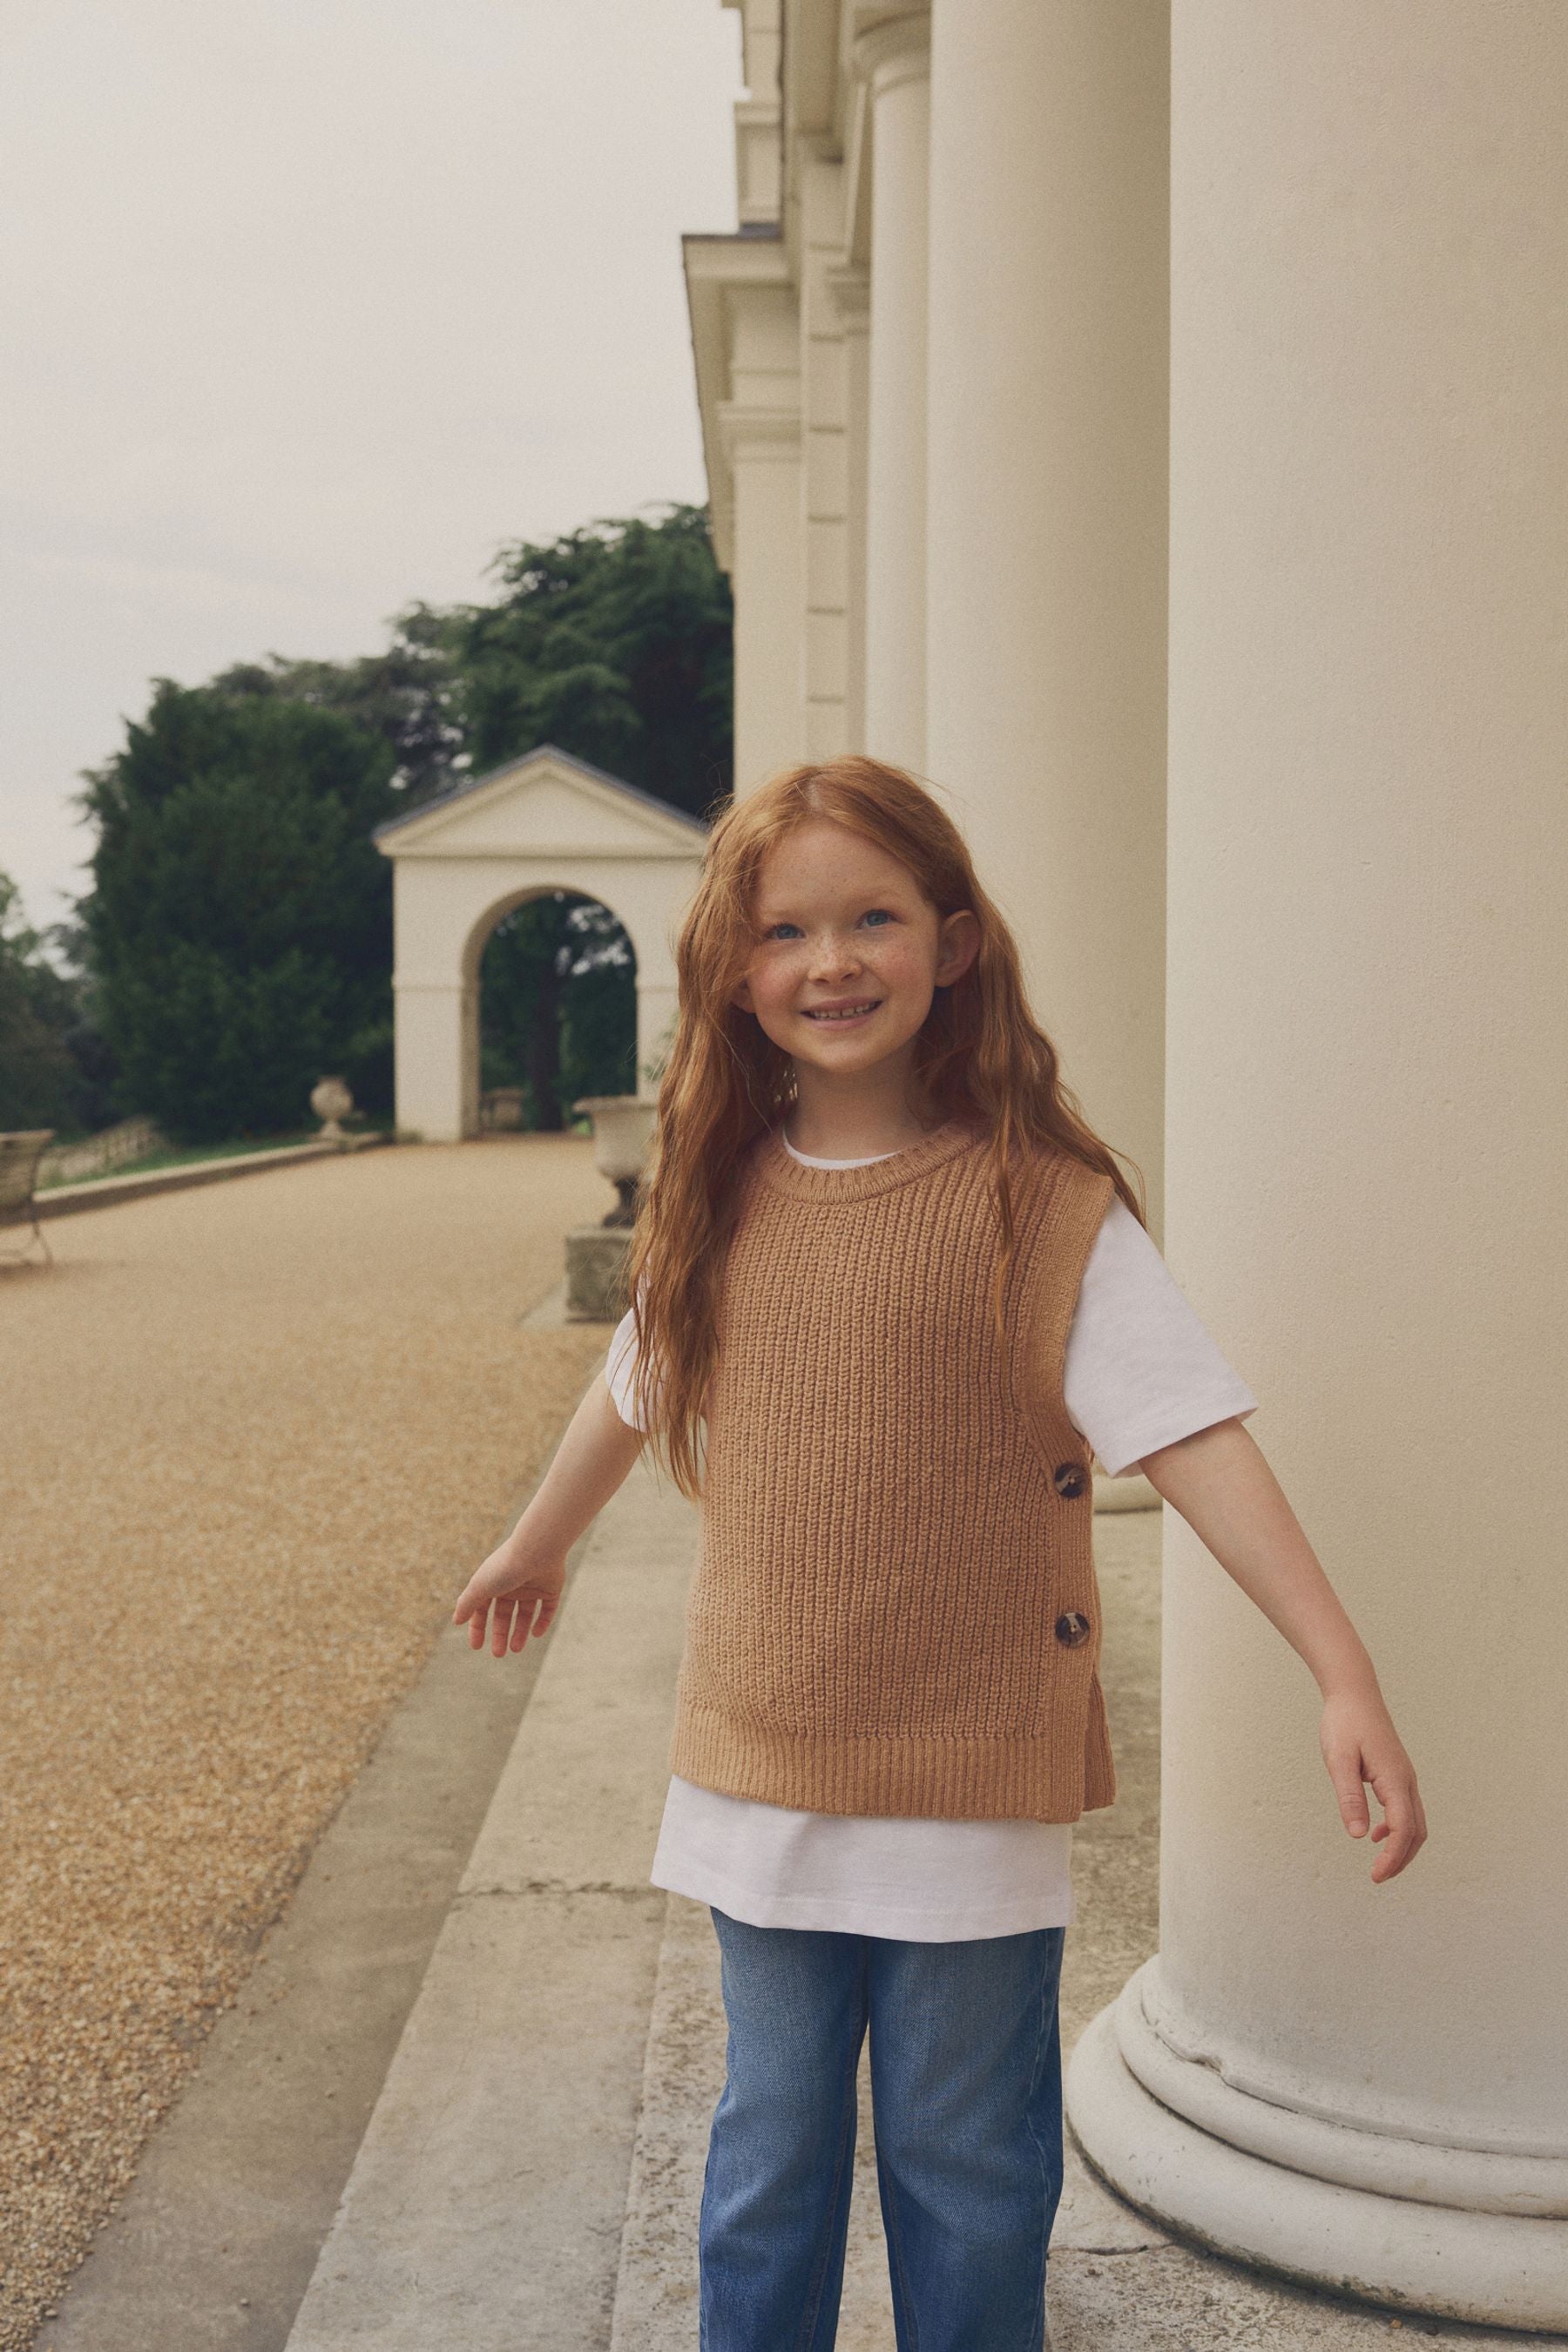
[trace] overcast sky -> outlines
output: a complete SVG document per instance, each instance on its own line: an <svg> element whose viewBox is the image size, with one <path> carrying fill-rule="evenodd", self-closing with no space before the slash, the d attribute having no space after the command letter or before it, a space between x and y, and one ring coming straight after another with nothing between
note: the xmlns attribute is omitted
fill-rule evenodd
<svg viewBox="0 0 1568 2352"><path fill-rule="evenodd" d="M91 839L69 803L80 769L111 751L157 674L194 683L237 658L267 655L347 656L379 646L386 617L415 597L446 603L493 593L483 570L500 543L704 492L679 236L735 227L731 106L740 90L739 16L715 0L0 0L0 857L39 927L63 914Z"/></svg>

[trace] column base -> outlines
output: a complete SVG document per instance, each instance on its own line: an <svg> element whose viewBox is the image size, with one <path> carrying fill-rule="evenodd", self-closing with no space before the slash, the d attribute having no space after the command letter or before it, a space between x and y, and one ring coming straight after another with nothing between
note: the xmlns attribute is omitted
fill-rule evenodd
<svg viewBox="0 0 1568 2352"><path fill-rule="evenodd" d="M1139 1972L1083 2033L1066 2072L1066 2111L1087 2158L1122 2199L1176 2234L1213 2252L1307 2285L1395 2309L1515 2329L1568 2330L1568 2213L1478 2209L1382 2192L1325 2174L1325 2161L1339 2171L1416 2176L1425 2165L1438 2188L1476 2182L1495 2167L1497 2203L1518 2204L1538 2161L1544 2192L1551 2197L1560 2168L1552 2161L1427 2147L1327 2123L1231 2089L1210 2064L1181 2059L1156 2037L1143 2014ZM1205 2128L1152 2094L1128 2060L1154 2071L1181 2070L1207 2120L1279 2150L1273 2159Z"/></svg>

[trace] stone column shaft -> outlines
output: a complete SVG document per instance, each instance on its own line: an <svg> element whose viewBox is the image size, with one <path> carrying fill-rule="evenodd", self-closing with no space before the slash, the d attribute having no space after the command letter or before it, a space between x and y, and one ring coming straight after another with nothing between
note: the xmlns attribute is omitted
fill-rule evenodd
<svg viewBox="0 0 1568 2352"><path fill-rule="evenodd" d="M1145 0L937 0L932 26L929 366L927 766L953 795L984 882L1019 934L1033 1002L1092 1125L1144 1171L1152 1228L1160 1233L1163 1159L1163 826L1168 284L1167 154L1168 45L1164 9Z"/></svg>
<svg viewBox="0 0 1568 2352"><path fill-rule="evenodd" d="M797 414L768 420L744 419L731 439L734 488L735 719L735 791L742 793L777 768L804 755L799 419Z"/></svg>
<svg viewBox="0 0 1568 2352"><path fill-rule="evenodd" d="M865 744L871 755L921 772L925 765L926 547L925 543L929 96L929 20L923 10L880 24L856 43L856 61L870 84L872 186L866 551Z"/></svg>
<svg viewBox="0 0 1568 2352"><path fill-rule="evenodd" d="M1372 1845L1346 1838L1318 1749L1319 1692L1302 1665L1173 1513L1167 1523L1161 1951L1079 2043L1069 2074L1069 2112L1092 2158L1140 2204L1228 2251L1386 2300L1482 2324L1568 2330L1568 1718L1562 1690L1568 1604L1560 1496L1568 1298L1568 14L1552 0L1369 9L1360 1L1177 0L1173 16L1169 1256L1262 1404L1253 1426L1369 1648L1422 1783L1431 1842L1403 1876L1371 1885Z"/></svg>
<svg viewBox="0 0 1568 2352"><path fill-rule="evenodd" d="M869 397L868 282L862 272L845 272L836 288L843 323L846 420L846 749L866 750L866 590L868 425Z"/></svg>

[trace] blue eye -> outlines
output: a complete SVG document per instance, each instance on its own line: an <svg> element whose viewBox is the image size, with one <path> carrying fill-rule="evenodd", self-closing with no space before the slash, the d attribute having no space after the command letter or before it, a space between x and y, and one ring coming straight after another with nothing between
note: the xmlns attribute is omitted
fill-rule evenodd
<svg viewBox="0 0 1568 2352"><path fill-rule="evenodd" d="M769 927L763 936L765 940L785 931L798 931L799 927L787 919L782 919ZM875 908L869 910L859 919L868 922L875 922L879 917L885 922L891 922L897 919L886 908Z"/></svg>

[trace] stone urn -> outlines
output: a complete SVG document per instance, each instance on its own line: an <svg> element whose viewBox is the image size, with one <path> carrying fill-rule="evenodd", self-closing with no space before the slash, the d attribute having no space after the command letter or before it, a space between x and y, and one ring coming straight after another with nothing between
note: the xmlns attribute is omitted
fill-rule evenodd
<svg viewBox="0 0 1568 2352"><path fill-rule="evenodd" d="M523 1089L520 1087L500 1087L489 1090L486 1097L489 1128L493 1130L506 1132L521 1131L523 1117Z"/></svg>
<svg viewBox="0 0 1568 2352"><path fill-rule="evenodd" d="M573 1113L588 1115L593 1120L595 1168L616 1186L620 1198L600 1223L608 1227L629 1227L635 1223L637 1185L647 1161L658 1110L654 1098L633 1095L580 1098L572 1105Z"/></svg>
<svg viewBox="0 0 1568 2352"><path fill-rule="evenodd" d="M353 1110L353 1094L341 1076L326 1076L318 1080L310 1096L310 1108L322 1123L319 1140L345 1141L349 1139L341 1121Z"/></svg>

